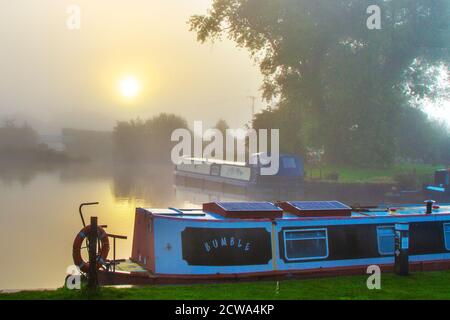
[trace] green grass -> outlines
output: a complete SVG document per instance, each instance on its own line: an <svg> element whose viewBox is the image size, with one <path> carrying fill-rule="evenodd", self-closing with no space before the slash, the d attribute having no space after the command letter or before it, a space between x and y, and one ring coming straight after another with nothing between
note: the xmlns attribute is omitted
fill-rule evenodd
<svg viewBox="0 0 450 320"><path fill-rule="evenodd" d="M279 281L279 292L277 293L277 281L262 282L180 286L156 286L125 288L121 289L115 288L101 288L97 294L89 295L84 291L73 291L66 289L59 289L55 291L28 291L6 294L0 294L0 300L5 299L11 300L22 299L130 299L149 299L162 300L166 299L193 300L225 299L236 300L269 299L269 300L280 299L292 300L303 299L361 300L374 299L450 299L450 271L415 273L407 277L403 277L388 273L382 275L381 290L368 290L366 286L367 276L359 276L300 280Z"/></svg>
<svg viewBox="0 0 450 320"><path fill-rule="evenodd" d="M387 168L358 168L352 167L327 165L322 167L322 180L326 180L326 177L331 173L339 173L339 182L344 183L395 183L395 177L400 174L411 174L415 173L417 175L418 183L429 183L433 181L434 172L438 169L444 168L446 166L439 165L417 164L397 164ZM310 179L312 170L313 175L313 179L318 179L320 175L319 173L319 169L306 166L307 179Z"/></svg>

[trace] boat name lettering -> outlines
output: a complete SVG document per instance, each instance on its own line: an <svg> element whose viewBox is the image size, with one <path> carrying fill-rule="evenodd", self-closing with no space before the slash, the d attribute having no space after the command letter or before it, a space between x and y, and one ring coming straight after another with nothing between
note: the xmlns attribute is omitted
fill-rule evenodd
<svg viewBox="0 0 450 320"><path fill-rule="evenodd" d="M217 238L210 241L208 241L204 242L204 247L205 251L209 253L209 252L220 247L226 247L242 249L244 251L250 251L251 247L251 243L249 242L244 242L242 239L233 237L220 237L222 238Z"/></svg>

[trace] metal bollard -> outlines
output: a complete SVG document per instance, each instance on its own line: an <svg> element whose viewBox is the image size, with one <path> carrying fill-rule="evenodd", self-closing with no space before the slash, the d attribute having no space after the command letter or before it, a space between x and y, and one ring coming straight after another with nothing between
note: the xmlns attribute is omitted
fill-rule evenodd
<svg viewBox="0 0 450 320"><path fill-rule="evenodd" d="M427 200L425 201L426 205L426 214L432 214L433 210L433 206L436 201L432 200Z"/></svg>
<svg viewBox="0 0 450 320"><path fill-rule="evenodd" d="M395 261L394 270L396 274L403 276L407 276L409 273L409 224L404 223L400 223L395 225Z"/></svg>
<svg viewBox="0 0 450 320"><path fill-rule="evenodd" d="M97 251L98 225L98 221L97 217L91 217L90 222L90 226L91 226L88 238L89 240L89 261L88 284L88 289L95 289L98 287L97 266Z"/></svg>

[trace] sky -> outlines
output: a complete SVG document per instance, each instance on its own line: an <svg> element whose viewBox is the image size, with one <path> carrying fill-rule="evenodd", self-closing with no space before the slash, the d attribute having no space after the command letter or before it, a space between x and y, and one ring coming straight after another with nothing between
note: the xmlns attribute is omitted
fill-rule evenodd
<svg viewBox="0 0 450 320"><path fill-rule="evenodd" d="M205 14L212 0L7 0L0 0L0 123L6 120L26 121L43 133L58 133L64 127L103 130L112 130L117 120L146 119L162 112L173 113L186 117L191 128L195 120L204 120L205 127L212 126L222 117L233 128L240 128L251 120L251 96L256 96L256 112L266 105L260 100L262 77L258 68L245 49L239 49L229 40L203 44L197 42L195 33L189 31L187 21L192 14ZM138 95L133 98L124 98L119 88L119 83L130 76L139 83ZM429 104L425 107L433 117L450 123L449 101L442 101L439 108ZM66 11L73 4L80 8L80 30L70 30L66 24L71 15Z"/></svg>
<svg viewBox="0 0 450 320"><path fill-rule="evenodd" d="M187 21L192 14L205 14L212 0L77 0L68 1L40 0L0 0L0 122L9 119L19 121L26 120L42 133L56 133L63 127L104 130L111 130L118 120L127 120L139 117L145 119L163 112L178 114L186 118L191 126L194 120L203 120L208 127L213 125L222 117L234 128L241 127L251 119L251 101L249 96L257 96L256 111L263 107L259 90L262 80L258 67L251 59L246 50L237 48L232 41L201 44L197 42L195 33L189 31ZM132 98L125 98L119 88L120 81L128 77L134 78L139 84L138 94ZM66 11L71 4L80 7L80 30L71 30L66 26L71 14Z"/></svg>

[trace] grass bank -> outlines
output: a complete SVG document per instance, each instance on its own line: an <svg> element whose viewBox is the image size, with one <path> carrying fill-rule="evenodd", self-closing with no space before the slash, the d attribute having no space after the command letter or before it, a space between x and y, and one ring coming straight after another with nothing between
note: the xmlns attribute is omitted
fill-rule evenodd
<svg viewBox="0 0 450 320"><path fill-rule="evenodd" d="M407 163L405 164L396 164L390 167L384 168L360 168L341 166L326 165L321 168L308 166L305 167L306 175L308 180L317 180L330 181L337 176L340 183L397 183L396 177L408 175L409 176L415 176L418 184L433 182L434 172L438 169L446 168L442 165L414 164Z"/></svg>
<svg viewBox="0 0 450 320"><path fill-rule="evenodd" d="M360 276L299 280L292 280L279 282L278 290L276 281L262 282L180 286L161 286L124 288L120 289L114 288L102 288L96 295L88 295L83 291L73 291L66 289L60 289L53 291L27 291L15 293L0 293L0 300L38 299L115 299L134 300L138 299L155 300L174 299L185 300L203 300L216 299L245 300L260 299L279 300L316 299L349 300L387 299L391 300L400 299L450 299L450 271L437 272L415 273L407 277L402 277L391 274L382 274L381 290L368 290L366 284L367 276Z"/></svg>

